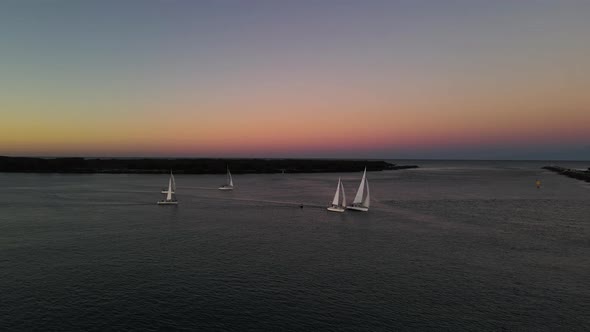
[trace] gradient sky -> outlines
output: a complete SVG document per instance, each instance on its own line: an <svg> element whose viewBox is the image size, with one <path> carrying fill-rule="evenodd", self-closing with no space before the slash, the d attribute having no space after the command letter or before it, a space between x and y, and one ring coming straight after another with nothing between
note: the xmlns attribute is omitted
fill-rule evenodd
<svg viewBox="0 0 590 332"><path fill-rule="evenodd" d="M590 159L590 1L440 0L375 1L321 0L266 1L242 0L183 1L179 0L101 1L8 0L0 2L0 155L89 156L284 157L420 158L531 159Z"/></svg>

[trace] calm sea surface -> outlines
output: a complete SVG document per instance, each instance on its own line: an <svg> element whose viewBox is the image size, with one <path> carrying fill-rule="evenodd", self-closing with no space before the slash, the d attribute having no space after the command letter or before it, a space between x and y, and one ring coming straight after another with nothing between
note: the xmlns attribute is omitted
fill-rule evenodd
<svg viewBox="0 0 590 332"><path fill-rule="evenodd" d="M77 175L0 173L0 330L208 330L431 330L590 330L590 184L538 169L549 162L416 162L422 169L368 173L373 201L369 213L330 213L325 210L335 192L338 176L342 176L348 200L353 197L362 173L234 175L236 190L226 193L215 189L226 180L223 175L176 175L179 207L155 205L168 181L167 175ZM566 167L588 168L590 163L555 162ZM543 189L535 188L536 179L542 180Z"/></svg>

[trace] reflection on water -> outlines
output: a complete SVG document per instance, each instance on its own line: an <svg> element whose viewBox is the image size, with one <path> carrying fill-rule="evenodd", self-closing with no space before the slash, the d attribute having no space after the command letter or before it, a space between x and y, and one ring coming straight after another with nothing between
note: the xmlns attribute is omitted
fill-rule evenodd
<svg viewBox="0 0 590 332"><path fill-rule="evenodd" d="M347 197L354 197L361 173L234 175L236 190L229 192L215 190L225 179L224 175L176 175L179 206L157 206L167 175L100 175L0 174L0 295L0 329L33 330L128 329L265 329L329 330L442 329L590 329L590 288L587 283L590 252L589 237L590 187L585 183L539 169L545 162L418 162L422 169L368 173L373 201L369 213L327 213L338 178L342 177ZM535 188L538 178L544 183L541 189Z"/></svg>

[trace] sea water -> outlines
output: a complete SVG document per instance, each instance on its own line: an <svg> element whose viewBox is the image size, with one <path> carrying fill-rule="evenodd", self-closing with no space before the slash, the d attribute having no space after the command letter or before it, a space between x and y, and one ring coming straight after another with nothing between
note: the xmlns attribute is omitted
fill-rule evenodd
<svg viewBox="0 0 590 332"><path fill-rule="evenodd" d="M0 330L208 330L413 330L590 329L590 184L540 169L544 162L414 162L423 168L397 171L368 172L372 200L370 212L326 212L341 176L349 202L354 197L362 172L349 173L234 175L235 191L216 190L225 180L225 175L176 175L178 206L157 206L161 190L168 184L168 175L66 174L0 174ZM554 163L568 167L587 168L589 163ZM541 180L543 188L537 189L535 181Z"/></svg>

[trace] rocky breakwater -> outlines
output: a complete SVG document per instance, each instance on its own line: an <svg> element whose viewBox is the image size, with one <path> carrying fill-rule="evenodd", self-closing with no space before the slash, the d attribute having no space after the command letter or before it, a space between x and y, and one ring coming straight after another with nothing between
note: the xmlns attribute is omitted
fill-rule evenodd
<svg viewBox="0 0 590 332"><path fill-rule="evenodd" d="M558 173L576 179L585 181L590 182L590 168L586 169L588 170L571 169L558 166L546 166L542 168L544 169Z"/></svg>

